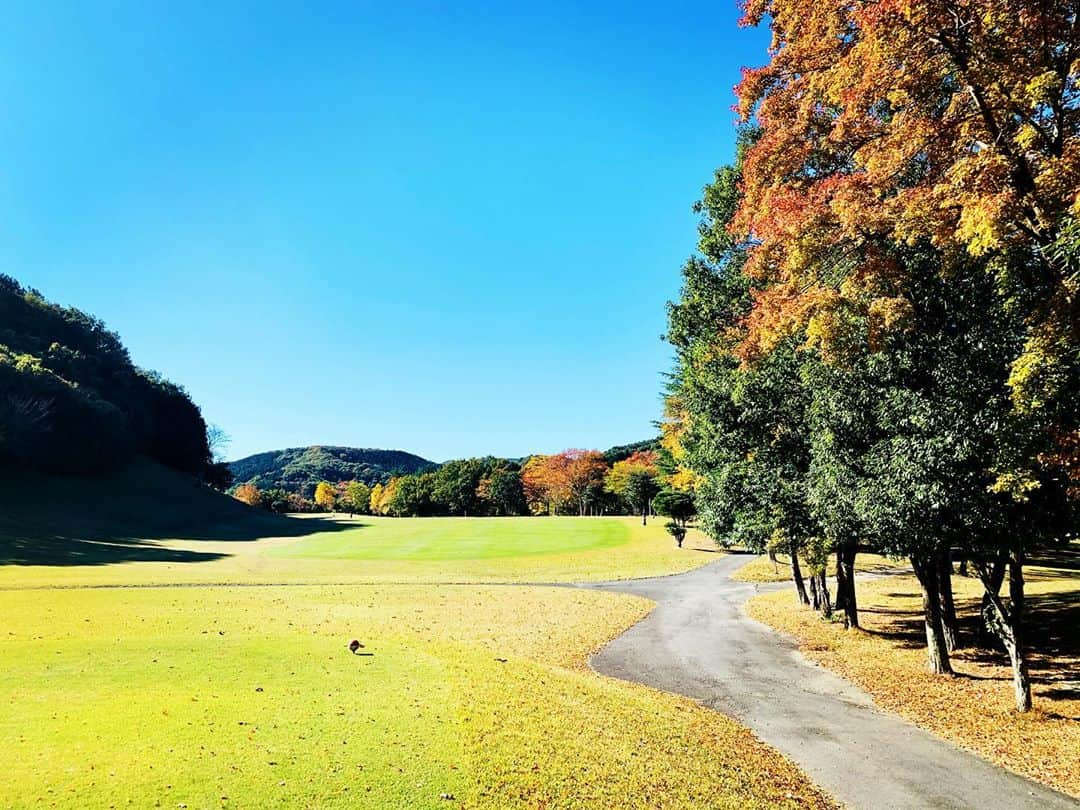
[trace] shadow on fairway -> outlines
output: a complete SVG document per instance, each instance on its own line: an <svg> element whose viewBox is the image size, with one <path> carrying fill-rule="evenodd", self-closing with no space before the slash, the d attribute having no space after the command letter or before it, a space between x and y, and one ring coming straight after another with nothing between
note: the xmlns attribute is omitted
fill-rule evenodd
<svg viewBox="0 0 1080 810"><path fill-rule="evenodd" d="M202 485L191 478L141 460L118 472L87 477L57 476L0 469L0 565L84 566L138 561L181 562L205 562L229 556L227 552L172 548L163 540L244 542L274 537L296 537L358 529L360 525L318 517L294 518L257 510Z"/></svg>
<svg viewBox="0 0 1080 810"><path fill-rule="evenodd" d="M141 561L183 563L206 562L231 556L226 553L173 548L161 542L168 540L243 542L272 537L301 537L313 534L358 529L359 525L348 525L321 518L300 519L273 515L256 515L250 520L191 530L179 525L147 526L138 528L137 532L92 527L60 533L10 534L0 526L0 565L85 566Z"/></svg>

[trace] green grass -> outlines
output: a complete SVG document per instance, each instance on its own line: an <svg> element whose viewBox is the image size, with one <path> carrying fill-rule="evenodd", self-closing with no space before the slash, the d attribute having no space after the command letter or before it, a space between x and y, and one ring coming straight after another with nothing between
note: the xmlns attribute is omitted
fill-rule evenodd
<svg viewBox="0 0 1080 810"><path fill-rule="evenodd" d="M410 519L363 517L351 522L352 528L343 534L320 534L275 550L272 554L280 556L348 560L446 561L473 560L560 554L598 549L608 549L628 544L634 537L633 524L621 518L424 518Z"/></svg>
<svg viewBox="0 0 1080 810"><path fill-rule="evenodd" d="M684 699L598 676L586 667L587 656L647 613L651 603L636 597L568 588L448 583L554 581L670 573L712 560L696 534L679 551L659 524L644 528L633 518L358 520L278 519L225 500L159 468L145 466L91 482L30 476L0 480L0 617L0 751L6 752L0 806L93 807L724 807L830 806L797 769L734 722ZM354 636L366 644L363 657L350 654L345 645Z"/></svg>
<svg viewBox="0 0 1080 810"><path fill-rule="evenodd" d="M0 747L6 754L0 806L294 807L446 807L439 794L454 793L457 807L578 806L610 807L764 807L826 804L796 769L738 725L687 700L597 676L583 666L588 653L649 611L645 599L564 588L428 585L32 589L0 592L6 631L0 642ZM351 637L360 637L369 656L352 656L345 647Z"/></svg>
<svg viewBox="0 0 1080 810"><path fill-rule="evenodd" d="M145 463L116 474L84 479L0 473L0 587L177 583L418 582L522 582L591 581L661 575L690 569L710 561L714 547L702 534L692 530L683 549L678 549L657 518L645 528L633 517L448 518L411 519L329 516L282 517L254 510L155 465Z"/></svg>

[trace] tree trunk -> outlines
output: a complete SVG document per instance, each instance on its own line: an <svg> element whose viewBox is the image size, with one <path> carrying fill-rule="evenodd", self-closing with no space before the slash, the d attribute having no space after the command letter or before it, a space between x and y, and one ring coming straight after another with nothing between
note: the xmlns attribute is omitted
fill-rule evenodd
<svg viewBox="0 0 1080 810"><path fill-rule="evenodd" d="M1026 712L1032 708L1031 686L1023 640L1023 615L1025 603L1023 571L1024 556L1022 547L1018 544L1016 550L1008 558L1010 606L1006 609L997 591L1001 584L992 582L993 571L979 565L980 577L983 581L989 605L984 617L988 625L1002 641L1009 656L1013 672L1013 685L1017 711Z"/></svg>
<svg viewBox="0 0 1080 810"><path fill-rule="evenodd" d="M832 609L825 571L823 567L815 576L818 581L818 590L820 597L820 611L825 618L831 618L832 613Z"/></svg>
<svg viewBox="0 0 1080 810"><path fill-rule="evenodd" d="M819 583L816 573L811 573L809 578L810 586L811 606L816 611L820 611L821 607L821 602L819 590Z"/></svg>
<svg viewBox="0 0 1080 810"><path fill-rule="evenodd" d="M988 620L984 620L991 612L991 594L997 597L1004 581L1009 555L1007 549L1002 549L996 556L990 569L987 572L981 564L975 564L984 586L984 593L981 600L980 614L984 619L979 628L979 645L985 647L990 647L995 634Z"/></svg>
<svg viewBox="0 0 1080 810"><path fill-rule="evenodd" d="M791 566L792 578L795 584L797 597L800 604L805 605L809 605L810 601L807 595L804 581L801 572L798 554L798 546L793 540L790 545Z"/></svg>
<svg viewBox="0 0 1080 810"><path fill-rule="evenodd" d="M647 525L647 516L648 512L647 507L643 509L642 514L642 525L645 526Z"/></svg>
<svg viewBox="0 0 1080 810"><path fill-rule="evenodd" d="M841 611L845 610L845 605L847 590L845 586L841 552L840 547L837 547L836 554L836 567L837 589L834 607L837 611Z"/></svg>
<svg viewBox="0 0 1080 810"><path fill-rule="evenodd" d="M935 674L953 674L941 619L941 605L938 584L938 574L933 554L913 555L911 561L922 590L924 614L924 621L928 654L928 669Z"/></svg>
<svg viewBox="0 0 1080 810"><path fill-rule="evenodd" d="M935 562L938 578L938 589L944 637L948 651L952 654L959 646L959 635L952 588L952 567L950 553L947 548L939 551L935 556Z"/></svg>
<svg viewBox="0 0 1080 810"><path fill-rule="evenodd" d="M841 587L843 591L843 601L844 623L845 629L859 629L859 623L856 592L855 587L855 561L858 548L853 544L848 544L841 547L838 551L838 565L837 569L838 589L838 602L840 602Z"/></svg>

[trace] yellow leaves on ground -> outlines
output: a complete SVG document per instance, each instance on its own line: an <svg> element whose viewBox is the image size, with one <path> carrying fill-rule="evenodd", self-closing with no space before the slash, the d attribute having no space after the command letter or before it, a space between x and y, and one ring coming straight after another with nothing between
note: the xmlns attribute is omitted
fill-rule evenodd
<svg viewBox="0 0 1080 810"><path fill-rule="evenodd" d="M733 580L745 582L781 582L791 580L790 556L782 553L777 553L775 562L770 560L767 555L761 555L740 568L731 576ZM856 572L866 572L881 573L906 568L906 563L878 555L861 554L856 557ZM835 576L835 556L830 556L827 567L827 575ZM800 557L802 564L802 573L806 577L810 569L808 562Z"/></svg>
<svg viewBox="0 0 1080 810"><path fill-rule="evenodd" d="M1032 656L1034 711L1024 714L1015 713L1010 671L1005 656L973 648L959 651L952 659L958 678L935 676L927 673L920 590L913 577L898 577L858 583L861 631L844 631L840 624L822 621L814 612L795 606L788 591L757 596L748 603L747 612L756 619L796 637L804 654L864 688L878 705L996 763L1080 797L1080 699L1077 695L1076 673L1080 670L1080 659L1072 653L1054 653L1055 637L1075 632L1077 600L1080 596L1080 580L1075 571L1057 568L1033 568L1028 576L1029 633L1047 636L1032 646L1049 652ZM982 589L975 578L953 577L959 615L974 617Z"/></svg>

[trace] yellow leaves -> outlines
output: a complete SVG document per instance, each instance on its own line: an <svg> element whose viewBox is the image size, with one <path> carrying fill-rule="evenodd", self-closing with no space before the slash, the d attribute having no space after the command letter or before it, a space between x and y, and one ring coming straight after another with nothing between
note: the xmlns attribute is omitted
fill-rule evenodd
<svg viewBox="0 0 1080 810"><path fill-rule="evenodd" d="M700 480L699 476L691 470L684 468L680 468L675 472L668 476L667 480L667 484L671 489L681 492L694 492Z"/></svg>
<svg viewBox="0 0 1080 810"><path fill-rule="evenodd" d="M909 300L903 297L876 297L870 304L868 310L868 339L871 349L876 351L881 348L883 338L895 330L911 328L914 316L914 310Z"/></svg>
<svg viewBox="0 0 1080 810"><path fill-rule="evenodd" d="M878 706L899 715L998 764L1075 795L1080 795L1080 771L1075 765L1080 745L1080 724L1072 719L1080 714L1080 700L1060 694L1059 679L1070 679L1080 661L1066 653L1049 651L1040 664L1043 676L1033 683L1036 711L1020 716L1014 711L1007 658L988 658L982 649L953 655L953 667L965 678L944 678L927 674L925 646L909 644L908 633L922 628L921 596L913 575L858 583L858 598L864 631L845 631L840 624L821 621L815 612L795 606L788 590L755 597L747 605L747 612L754 618L795 637L805 655L869 691ZM1042 569L1029 565L1025 574L1029 605L1040 605L1046 622L1065 622L1065 608L1080 596L1080 580L1066 568ZM976 578L953 577L958 614L971 617L978 615L982 587Z"/></svg>
<svg viewBox="0 0 1080 810"><path fill-rule="evenodd" d="M1052 101L1060 94L1061 88L1060 78L1055 70L1048 70L1043 73L1032 78L1024 88L1025 95L1030 104L1034 106L1048 103Z"/></svg>
<svg viewBox="0 0 1080 810"><path fill-rule="evenodd" d="M1031 493L1039 489L1040 483L1030 471L1024 470L1012 470L998 474L995 480L988 489L992 492L1010 496L1015 502L1027 502Z"/></svg>
<svg viewBox="0 0 1080 810"><path fill-rule="evenodd" d="M1063 367L1065 355L1068 350L1068 340L1058 330L1052 322L1028 338L1021 355L1013 362L1008 379L1012 400L1017 411L1022 414L1030 414L1044 407L1057 396L1066 379L1066 372Z"/></svg>

